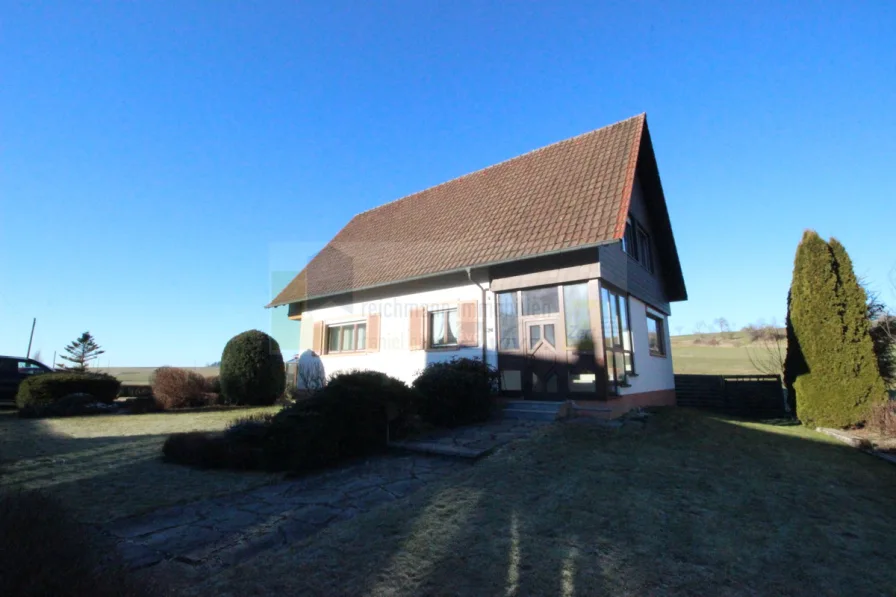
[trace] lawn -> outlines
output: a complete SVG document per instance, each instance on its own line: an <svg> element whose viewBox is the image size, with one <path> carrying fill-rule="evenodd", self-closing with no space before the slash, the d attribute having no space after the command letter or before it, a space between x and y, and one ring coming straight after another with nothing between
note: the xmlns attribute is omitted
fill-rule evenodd
<svg viewBox="0 0 896 597"><path fill-rule="evenodd" d="M34 420L17 418L14 412L0 413L0 487L42 488L58 496L73 509L78 519L84 522L106 522L160 507L259 486L280 478L274 474L203 471L163 463L160 458L163 440L173 432L197 430L222 430L235 418L258 412L274 412L278 407L232 411L97 416Z"/></svg>
<svg viewBox="0 0 896 597"><path fill-rule="evenodd" d="M190 595L444 595L884 595L896 589L896 467L801 427L748 423L677 408L652 417L644 430L633 425L616 431L589 424L558 424L530 440L512 444L461 475L454 476L368 514L335 525L289 548L269 552L219 573L195 572L180 590Z"/></svg>

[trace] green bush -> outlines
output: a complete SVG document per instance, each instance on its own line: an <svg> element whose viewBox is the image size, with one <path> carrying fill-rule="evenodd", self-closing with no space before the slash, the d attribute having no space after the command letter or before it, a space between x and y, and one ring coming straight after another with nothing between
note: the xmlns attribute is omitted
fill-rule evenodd
<svg viewBox="0 0 896 597"><path fill-rule="evenodd" d="M785 382L795 397L797 415L801 422L810 426L845 427L863 422L869 415L872 407L885 401L885 388L878 369L867 314L867 296L855 277L851 261L842 245L833 238L828 244L812 231L806 231L797 250L788 307L788 350L785 361Z"/></svg>
<svg viewBox="0 0 896 597"><path fill-rule="evenodd" d="M120 381L110 375L95 373L75 373L61 372L36 375L25 380L20 384L16 398L17 405L20 409L30 406L38 406L52 403L72 394L88 394L94 397L96 401L111 404L115 399L119 391Z"/></svg>
<svg viewBox="0 0 896 597"><path fill-rule="evenodd" d="M92 396L85 394L72 394L50 403L33 403L19 409L18 414L20 418L34 418L78 416L108 414L118 409L116 405L99 402Z"/></svg>
<svg viewBox="0 0 896 597"><path fill-rule="evenodd" d="M165 460L199 467L256 468L271 470L309 470L328 466L342 459L367 455L384 449L388 439L402 436L408 430L415 399L415 392L401 381L378 372L357 371L334 375L324 388L271 416L266 415L237 419L224 434L187 433L170 436L163 447Z"/></svg>
<svg viewBox="0 0 896 597"><path fill-rule="evenodd" d="M104 546L100 535L76 521L58 501L38 492L6 491L0 495L0 595L23 597L52 596L64 597L87 596L105 597L161 594L158 590L138 586L115 555L113 546Z"/></svg>
<svg viewBox="0 0 896 597"><path fill-rule="evenodd" d="M456 358L449 361L429 364L413 382L413 387L420 395L417 411L423 421L439 427L452 427L486 421L493 415L496 405L493 391L498 380L496 371L478 359Z"/></svg>
<svg viewBox="0 0 896 597"><path fill-rule="evenodd" d="M271 405L283 395L285 387L285 368L279 345L273 338L258 330L251 330L233 337L226 345L222 355L219 376L222 396L226 403L244 405Z"/></svg>

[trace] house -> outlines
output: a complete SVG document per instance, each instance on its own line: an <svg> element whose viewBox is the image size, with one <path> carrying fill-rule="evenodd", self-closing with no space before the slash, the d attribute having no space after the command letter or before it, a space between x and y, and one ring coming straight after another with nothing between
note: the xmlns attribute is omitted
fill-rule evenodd
<svg viewBox="0 0 896 597"><path fill-rule="evenodd" d="M376 369L410 382L427 363L465 356L482 359L500 370L503 394L510 398L562 402L584 411L620 414L634 407L676 403L667 320L672 302L686 300L687 294L645 116L641 115L545 147L356 215L271 302L269 307L288 306L289 318L301 320L300 350L312 349L320 356L327 374L350 369Z"/></svg>

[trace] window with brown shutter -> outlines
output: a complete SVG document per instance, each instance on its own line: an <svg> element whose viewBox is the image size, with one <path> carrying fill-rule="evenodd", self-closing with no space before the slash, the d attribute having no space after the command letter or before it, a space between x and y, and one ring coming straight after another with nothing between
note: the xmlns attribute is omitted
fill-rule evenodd
<svg viewBox="0 0 896 597"><path fill-rule="evenodd" d="M423 350L425 347L425 334L426 310L422 307L415 307L410 309L409 316L409 350Z"/></svg>
<svg viewBox="0 0 896 597"><path fill-rule="evenodd" d="M479 308L478 301L461 301L458 305L460 323L459 328L458 346L478 346L479 342Z"/></svg>
<svg viewBox="0 0 896 597"><path fill-rule="evenodd" d="M367 329L366 350L369 352L379 350L380 332L380 314L370 314L367 319Z"/></svg>
<svg viewBox="0 0 896 597"><path fill-rule="evenodd" d="M313 339L312 350L318 355L323 355L324 331L324 323L321 321L316 321L313 325Z"/></svg>

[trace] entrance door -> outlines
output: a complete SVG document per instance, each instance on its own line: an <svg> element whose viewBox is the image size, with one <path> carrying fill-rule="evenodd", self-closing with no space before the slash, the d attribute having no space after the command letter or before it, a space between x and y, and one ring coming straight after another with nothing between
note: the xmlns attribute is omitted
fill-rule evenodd
<svg viewBox="0 0 896 597"><path fill-rule="evenodd" d="M562 328L559 323L559 319L551 318L526 323L526 334L525 339L528 365L527 370L528 377L526 381L532 398L544 400L560 400L563 387L562 369L559 357L558 343Z"/></svg>

